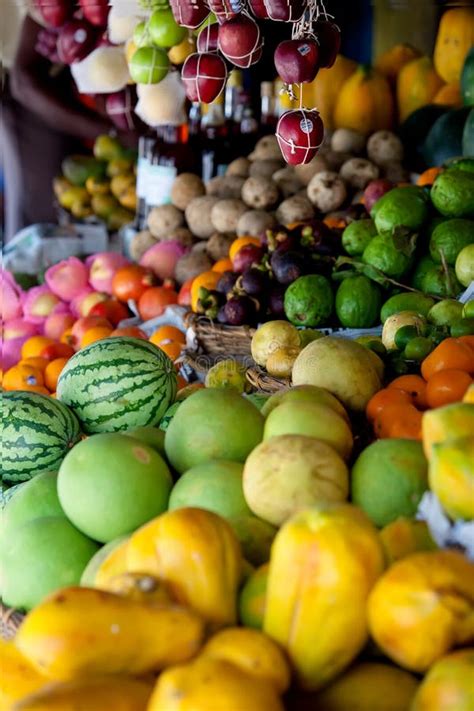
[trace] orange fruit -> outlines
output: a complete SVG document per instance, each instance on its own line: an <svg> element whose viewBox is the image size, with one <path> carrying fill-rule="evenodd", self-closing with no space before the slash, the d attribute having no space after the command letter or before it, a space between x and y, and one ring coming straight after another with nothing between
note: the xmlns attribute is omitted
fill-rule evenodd
<svg viewBox="0 0 474 711"><path fill-rule="evenodd" d="M438 345L423 361L421 367L421 373L425 380L429 380L433 374L439 371L451 369L462 370L468 373L474 373L474 350L464 341L454 338L447 338Z"/></svg>
<svg viewBox="0 0 474 711"><path fill-rule="evenodd" d="M464 336L460 336L457 340L461 342L467 344L474 352L474 335L466 335Z"/></svg>
<svg viewBox="0 0 474 711"><path fill-rule="evenodd" d="M244 247L250 244L258 246L262 245L258 238L250 236L243 236L234 240L231 245L229 251L229 258L232 262L239 251Z"/></svg>
<svg viewBox="0 0 474 711"><path fill-rule="evenodd" d="M138 310L143 322L162 315L165 311L168 305L172 305L177 303L178 295L174 290L160 286L150 288L141 295L138 304Z"/></svg>
<svg viewBox="0 0 474 711"><path fill-rule="evenodd" d="M426 396L429 407L434 408L442 407L449 404L462 401L466 392L473 381L472 377L464 371L451 369L435 372L428 381L426 391Z"/></svg>
<svg viewBox="0 0 474 711"><path fill-rule="evenodd" d="M38 356L36 357L31 357L23 359L19 362L22 364L28 365L38 369L43 372L50 361L43 357Z"/></svg>
<svg viewBox="0 0 474 711"><path fill-rule="evenodd" d="M226 271L232 271L233 269L232 261L228 258L224 258L219 260L213 265L212 270L213 271L220 273L222 273Z"/></svg>
<svg viewBox="0 0 474 711"><path fill-rule="evenodd" d="M54 360L50 361L46 368L44 375L44 379L46 387L52 392L56 392L57 382L60 374L69 359L65 357L61 357Z"/></svg>
<svg viewBox="0 0 474 711"><path fill-rule="evenodd" d="M426 399L426 381L421 376L415 375L403 375L392 381L388 386L389 389L396 389L401 390L409 394L414 405L420 409L426 409L428 406Z"/></svg>
<svg viewBox="0 0 474 711"><path fill-rule="evenodd" d="M81 340L81 348L84 348L89 345L93 343L106 338L110 336L112 332L111 328L103 326L99 326L90 329L86 331Z"/></svg>
<svg viewBox="0 0 474 711"><path fill-rule="evenodd" d="M110 335L113 337L119 336L136 338L144 340L148 340L148 336L146 334L143 330L136 326L127 326L129 327L124 327L113 330Z"/></svg>
<svg viewBox="0 0 474 711"><path fill-rule="evenodd" d="M210 271L206 271L197 276L193 281L191 288L191 306L193 311L196 312L197 310L200 293L200 289L203 288L212 291L216 288L221 276L218 272Z"/></svg>
<svg viewBox="0 0 474 711"><path fill-rule="evenodd" d="M421 187L426 186L432 186L436 179L443 169L440 167L433 167L424 171L418 178L417 185Z"/></svg>
<svg viewBox="0 0 474 711"><path fill-rule="evenodd" d="M182 344L174 342L170 342L164 343L158 346L173 362L181 355L182 349Z"/></svg>
<svg viewBox="0 0 474 711"><path fill-rule="evenodd" d="M152 335L149 340L156 345L159 346L163 343L170 342L182 343L184 346L186 342L186 338L184 333L176 327L168 325L166 325L157 329Z"/></svg>
<svg viewBox="0 0 474 711"><path fill-rule="evenodd" d="M421 430L422 414L414 405L403 403L388 405L379 413L374 422L374 431L377 437L382 438L391 438L414 439L421 440Z"/></svg>
<svg viewBox="0 0 474 711"><path fill-rule="evenodd" d="M369 421L374 422L383 410L389 405L400 405L411 404L411 399L409 394L401 390L391 389L386 388L379 391L369 400L366 409L366 415Z"/></svg>
<svg viewBox="0 0 474 711"><path fill-rule="evenodd" d="M42 336L36 336L31 337L24 342L21 349L21 358L24 359L32 357L36 357L41 356L42 351L48 346L52 345L56 342L53 339Z"/></svg>
<svg viewBox="0 0 474 711"><path fill-rule="evenodd" d="M117 270L112 281L112 290L113 294L119 301L126 302L130 300L138 301L144 292L155 284L157 280L153 273L149 269L137 264L129 264Z"/></svg>
<svg viewBox="0 0 474 711"><path fill-rule="evenodd" d="M6 390L26 390L45 394L49 394L48 390L44 387L44 378L41 370L30 365L20 363L7 370L3 377L3 388Z"/></svg>
<svg viewBox="0 0 474 711"><path fill-rule="evenodd" d="M74 335L72 332L72 328L70 328L65 330L61 336L60 341L62 343L73 346L73 345L75 341Z"/></svg>

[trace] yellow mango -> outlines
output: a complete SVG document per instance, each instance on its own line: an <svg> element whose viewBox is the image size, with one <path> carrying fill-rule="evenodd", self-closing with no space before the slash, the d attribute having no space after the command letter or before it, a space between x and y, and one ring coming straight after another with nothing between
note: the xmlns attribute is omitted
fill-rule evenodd
<svg viewBox="0 0 474 711"><path fill-rule="evenodd" d="M433 104L439 104L444 106L461 107L463 103L460 84L459 83L446 84L439 90L433 100Z"/></svg>
<svg viewBox="0 0 474 711"><path fill-rule="evenodd" d="M338 675L357 655L367 641L366 602L371 589L384 568L383 551L376 529L361 510L348 504L328 504L310 508L290 518L279 531L272 546L263 630L283 646L287 652L303 687L310 689L320 689Z"/></svg>
<svg viewBox="0 0 474 711"><path fill-rule="evenodd" d="M348 670L325 689L314 696L314 708L321 711L407 711L418 687L418 680L408 672L387 664L379 663L358 663Z"/></svg>
<svg viewBox="0 0 474 711"><path fill-rule="evenodd" d="M368 613L370 631L375 641L386 655L403 667L416 672L425 672L435 662L453 648L474 641L474 564L459 552L443 550L412 555L394 564L377 582L369 598Z"/></svg>
<svg viewBox="0 0 474 711"><path fill-rule="evenodd" d="M391 89L388 81L384 75L366 65L360 65L357 70L344 84L339 93L334 112L334 124L336 128L349 128L367 136L376 131L391 128L394 120L394 103Z"/></svg>
<svg viewBox="0 0 474 711"><path fill-rule="evenodd" d="M434 52L434 62L438 73L448 83L459 81L466 56L474 43L474 7L459 7L447 10L443 15L440 22Z"/></svg>
<svg viewBox="0 0 474 711"><path fill-rule="evenodd" d="M273 685L248 674L238 667L225 661L206 656L200 657L193 663L170 668L161 674L151 697L147 711L212 711L262 711L284 711L283 705Z"/></svg>
<svg viewBox="0 0 474 711"><path fill-rule="evenodd" d="M15 640L18 649L36 668L47 676L59 680L70 680L86 678L92 675L121 674L137 675L160 670L168 666L185 661L195 655L201 645L203 634L203 623L193 612L178 606L138 602L113 594L93 589L72 587L63 589L48 597L28 614L17 633Z"/></svg>
<svg viewBox="0 0 474 711"><path fill-rule="evenodd" d="M374 66L380 72L392 83L395 83L399 73L406 64L421 56L420 52L409 44L397 44L382 54L378 56Z"/></svg>
<svg viewBox="0 0 474 711"><path fill-rule="evenodd" d="M146 711L149 698L153 688L152 684L144 681L122 677L109 677L105 678L95 678L72 682L50 685L41 692L25 697L10 710L12 711Z"/></svg>
<svg viewBox="0 0 474 711"><path fill-rule="evenodd" d="M465 394L463 400L464 403L470 403L474 404L474 383L470 385Z"/></svg>
<svg viewBox="0 0 474 711"><path fill-rule="evenodd" d="M388 566L407 556L420 551L436 550L437 546L432 538L427 525L424 521L418 521L411 519L400 517L383 528L380 532L380 536Z"/></svg>
<svg viewBox="0 0 474 711"><path fill-rule="evenodd" d="M397 85L398 108L400 121L404 121L411 113L425 105L431 103L434 98L443 85L443 81L439 75L435 71L431 58L427 56L423 56L404 65L398 76Z"/></svg>
<svg viewBox="0 0 474 711"><path fill-rule="evenodd" d="M449 440L433 446L429 469L429 484L431 489L437 496L448 515L454 520L461 519L470 520L474 518L474 430L472 436Z"/></svg>
<svg viewBox="0 0 474 711"><path fill-rule="evenodd" d="M338 55L332 68L319 70L318 74L314 81L310 83L306 83L302 85L303 93L303 105L311 108L315 107L319 112L327 130L334 129L334 111L340 91L345 82L357 70L357 63L347 58L342 55Z"/></svg>
<svg viewBox="0 0 474 711"><path fill-rule="evenodd" d="M451 654L442 658L433 665L425 677L420 686L411 707L411 711L472 711L474 707L474 648L470 647Z"/></svg>
<svg viewBox="0 0 474 711"><path fill-rule="evenodd" d="M283 652L275 642L266 635L256 630L239 627L234 627L220 631L210 639L201 651L201 656L207 656L233 664L246 673L258 679L264 680L272 684L279 693L284 693L290 685L291 673L288 662Z"/></svg>
<svg viewBox="0 0 474 711"><path fill-rule="evenodd" d="M422 436L424 452L428 460L430 460L432 452L433 445L452 439L472 436L474 429L474 404L462 402L427 411L423 414L422 423Z"/></svg>
<svg viewBox="0 0 474 711"><path fill-rule="evenodd" d="M217 626L235 624L237 616L237 594L242 572L243 561L238 541L230 525L221 517L209 511L196 508L181 508L163 514L141 528L133 534L127 547L127 566L130 571L147 573L167 582L173 595L177 601L194 609L206 620Z"/></svg>
<svg viewBox="0 0 474 711"><path fill-rule="evenodd" d="M9 711L13 702L27 695L40 689L50 682L48 678L39 673L20 652L12 641L6 641L0 638L0 711Z"/></svg>

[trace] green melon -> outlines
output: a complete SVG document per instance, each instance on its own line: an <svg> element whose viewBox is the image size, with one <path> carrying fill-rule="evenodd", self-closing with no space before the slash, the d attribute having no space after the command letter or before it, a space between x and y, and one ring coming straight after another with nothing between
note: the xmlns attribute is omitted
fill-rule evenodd
<svg viewBox="0 0 474 711"><path fill-rule="evenodd" d="M5 506L1 521L1 535L7 537L13 535L14 530L28 521L50 516L64 516L57 493L57 472L45 472L22 484Z"/></svg>
<svg viewBox="0 0 474 711"><path fill-rule="evenodd" d="M121 432L121 434L139 439L141 441L151 447L162 456L165 457L164 444L164 438L165 436L163 431L156 427L146 426L144 427L140 427L126 431Z"/></svg>
<svg viewBox="0 0 474 711"><path fill-rule="evenodd" d="M77 445L65 458L60 468L58 479L58 492L61 505L66 515L78 529L95 540L106 543L118 537L132 532L142 525L166 510L172 483L171 473L164 461L156 451L139 440L117 433L94 435Z"/></svg>
<svg viewBox="0 0 474 711"><path fill-rule="evenodd" d="M165 448L168 460L178 472L183 473L194 466L215 459L225 459L243 463L249 454L262 440L264 419L256 407L233 389L220 389L206 388L197 391L182 403L167 429L165 439Z"/></svg>
<svg viewBox="0 0 474 711"><path fill-rule="evenodd" d="M43 472L58 470L61 462L71 446L79 439L80 429L78 420L65 404L47 396L27 391L11 391L2 393L1 402L2 418L0 435L2 462L2 478L5 483L26 481Z"/></svg>
<svg viewBox="0 0 474 711"><path fill-rule="evenodd" d="M474 106L474 46L473 46L466 57L461 78L461 90L463 101L465 106Z"/></svg>
<svg viewBox="0 0 474 711"><path fill-rule="evenodd" d="M79 351L68 361L59 378L57 389L58 400L70 406L79 419L85 432L89 434L117 431L158 424L176 395L177 376L172 362L164 352L149 342L134 338L117 337L101 340Z"/></svg>
<svg viewBox="0 0 474 711"><path fill-rule="evenodd" d="M252 573L242 588L239 599L239 614L240 620L244 626L261 630L263 626L268 578L268 564L264 564Z"/></svg>
<svg viewBox="0 0 474 711"><path fill-rule="evenodd" d="M82 573L91 558L98 549L98 545L77 530L65 516L37 518L26 523L15 530L15 535L8 538L0 548L0 568L2 572L2 598L4 603L11 607L28 610L35 606L47 595L63 587L79 584Z"/></svg>
<svg viewBox="0 0 474 711"><path fill-rule="evenodd" d="M95 587L95 579L98 571L103 563L109 555L125 541L130 538L127 536L122 536L111 541L100 548L92 557L89 561L81 576L80 583L82 587Z"/></svg>

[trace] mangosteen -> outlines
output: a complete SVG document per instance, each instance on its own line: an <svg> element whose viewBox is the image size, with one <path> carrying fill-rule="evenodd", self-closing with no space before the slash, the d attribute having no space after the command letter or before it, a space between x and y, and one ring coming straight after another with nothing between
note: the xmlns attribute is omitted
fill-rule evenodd
<svg viewBox="0 0 474 711"><path fill-rule="evenodd" d="M234 296L229 299L225 305L225 313L226 321L229 325L238 326L253 323L255 320L257 311L255 302L249 296Z"/></svg>
<svg viewBox="0 0 474 711"><path fill-rule="evenodd" d="M291 251L275 251L272 255L270 262L273 273L276 279L279 283L288 285L297 279L305 273L305 260L303 255L297 252Z"/></svg>
<svg viewBox="0 0 474 711"><path fill-rule="evenodd" d="M266 273L258 268L253 267L246 270L242 275L240 279L240 284L243 290L250 296L258 296L265 292L268 285L268 278Z"/></svg>
<svg viewBox="0 0 474 711"><path fill-rule="evenodd" d="M239 275L231 271L226 271L222 273L222 274L216 286L216 291L222 294L227 294L232 291L234 287Z"/></svg>
<svg viewBox="0 0 474 711"><path fill-rule="evenodd" d="M284 304L284 296L286 291L286 287L282 284L274 284L271 289L268 296L268 304L269 310L272 316L281 317L285 317Z"/></svg>

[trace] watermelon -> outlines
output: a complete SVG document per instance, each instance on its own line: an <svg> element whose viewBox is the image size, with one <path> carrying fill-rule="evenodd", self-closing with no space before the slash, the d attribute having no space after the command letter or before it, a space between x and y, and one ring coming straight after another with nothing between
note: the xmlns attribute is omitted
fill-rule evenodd
<svg viewBox="0 0 474 711"><path fill-rule="evenodd" d="M474 106L474 45L467 55L464 65L461 80L461 90L464 106Z"/></svg>
<svg viewBox="0 0 474 711"><path fill-rule="evenodd" d="M474 158L474 107L470 112L467 119L464 127L463 136L463 156L470 158Z"/></svg>
<svg viewBox="0 0 474 711"><path fill-rule="evenodd" d="M463 155L463 132L469 113L469 108L465 107L464 108L451 110L440 117L433 125L427 136L422 148L422 153L428 167L440 166L446 161L451 158Z"/></svg>
<svg viewBox="0 0 474 711"><path fill-rule="evenodd" d="M32 392L22 391L2 392L2 420L1 431L2 453L2 480L7 483L14 483L26 481L43 472L57 470L62 460L71 446L78 440L80 433L79 423L76 417L65 405L50 397Z"/></svg>
<svg viewBox="0 0 474 711"><path fill-rule="evenodd" d="M175 397L177 386L177 376L172 362L164 352L148 341L126 337L113 337L96 342L79 351L70 359L61 373L57 387L57 396L60 401L68 405L78 417L84 431L89 434L112 432L158 424Z"/></svg>

